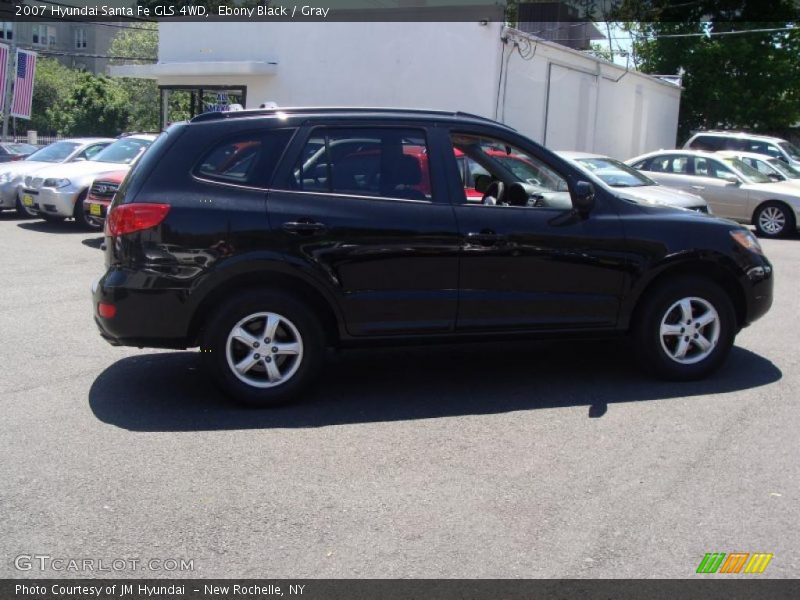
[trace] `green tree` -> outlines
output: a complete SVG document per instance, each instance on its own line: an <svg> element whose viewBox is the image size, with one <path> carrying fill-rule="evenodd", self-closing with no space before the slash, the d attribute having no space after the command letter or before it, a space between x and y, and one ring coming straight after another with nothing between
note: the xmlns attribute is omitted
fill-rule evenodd
<svg viewBox="0 0 800 600"><path fill-rule="evenodd" d="M130 119L126 129L140 131L156 131L159 126L159 94L156 81L151 79L125 78L116 78L124 91L130 99ZM136 57L145 60L111 59L110 64L139 64L147 62L156 62L158 54L158 29L154 24L148 23L130 24L128 29L121 30L115 37L110 46L109 55L117 57Z"/></svg>
<svg viewBox="0 0 800 600"><path fill-rule="evenodd" d="M728 35L732 31L788 28L799 17L792 0L761 1L747 0L699 1L688 4L681 0L652 0L648 2L625 2L615 16L620 20L633 21L629 27L635 38L634 51L639 69L648 73L684 75L679 124L679 139L685 139L692 130L700 128L732 128L759 131L781 131L800 121L800 31L771 31ZM686 34L701 34L685 37L672 37Z"/></svg>
<svg viewBox="0 0 800 600"><path fill-rule="evenodd" d="M96 75L86 72L79 72L77 78L77 82L72 95L64 105L66 123L61 133L78 136L97 135L114 136L127 129L130 117L129 97L119 82L103 75Z"/></svg>
<svg viewBox="0 0 800 600"><path fill-rule="evenodd" d="M67 121L63 107L72 96L77 83L78 71L63 66L57 60L49 58L40 58L37 63L32 104L32 117L27 123L27 129L35 130L42 135L54 135L63 131ZM18 122L18 126L25 127L24 122Z"/></svg>

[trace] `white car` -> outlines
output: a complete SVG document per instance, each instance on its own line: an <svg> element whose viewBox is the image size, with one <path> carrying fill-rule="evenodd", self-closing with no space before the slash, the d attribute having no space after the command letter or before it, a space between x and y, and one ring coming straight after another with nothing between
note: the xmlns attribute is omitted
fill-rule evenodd
<svg viewBox="0 0 800 600"><path fill-rule="evenodd" d="M749 166L757 170L774 181L782 181L800 187L800 171L786 163L782 160L762 154L741 152L737 151L721 151L716 154L737 158Z"/></svg>
<svg viewBox="0 0 800 600"><path fill-rule="evenodd" d="M574 152L558 151L556 154L570 161L579 167L601 179L605 183L615 189L616 195L638 202L642 202L650 204L659 204L706 213L711 212L706 201L698 195L674 188L663 186L627 165L615 159L601 155L582 152Z"/></svg>
<svg viewBox="0 0 800 600"><path fill-rule="evenodd" d="M694 134L684 145L683 149L713 152L724 150L763 154L777 158L796 168L800 168L800 148L781 138L734 131L702 131Z"/></svg>
<svg viewBox="0 0 800 600"><path fill-rule="evenodd" d="M94 156L92 160L52 166L38 171L25 177L19 192L21 204L30 211L48 221L59 221L72 216L78 224L86 228L97 228L86 217L83 206L83 202L94 179L99 175L128 168L141 156L158 136L151 134L135 134L119 139Z"/></svg>
<svg viewBox="0 0 800 600"><path fill-rule="evenodd" d="M759 234L766 237L780 237L796 231L800 209L800 189L785 182L776 182L736 158L709 152L685 150L659 150L627 160L626 164L642 171L661 184L686 190L704 197L715 214L745 224L754 224Z"/></svg>
<svg viewBox="0 0 800 600"><path fill-rule="evenodd" d="M21 161L0 164L0 210L16 209L21 216L33 216L19 203L18 189L26 175L58 163L68 163L89 160L115 140L111 138L72 138L58 141L43 147Z"/></svg>

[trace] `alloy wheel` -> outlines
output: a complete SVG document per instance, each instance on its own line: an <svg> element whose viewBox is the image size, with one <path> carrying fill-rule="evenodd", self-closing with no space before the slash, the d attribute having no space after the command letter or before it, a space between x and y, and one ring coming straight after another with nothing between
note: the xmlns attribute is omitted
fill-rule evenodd
<svg viewBox="0 0 800 600"><path fill-rule="evenodd" d="M662 348L669 358L677 363L686 365L697 363L707 358L713 351L719 341L721 320L718 313L714 306L706 300L698 297L687 297L673 303L666 311L661 321L659 334Z"/></svg>
<svg viewBox="0 0 800 600"><path fill-rule="evenodd" d="M786 217L783 211L779 207L773 206L768 206L761 211L758 218L758 222L761 229L769 235L779 235L784 229L786 225Z"/></svg>
<svg viewBox="0 0 800 600"><path fill-rule="evenodd" d="M297 372L303 357L303 342L299 330L290 320L279 314L271 312L258 312L245 317L235 324L228 335L226 343L226 355L228 367L237 378L248 385L259 388L270 388L285 383Z"/></svg>

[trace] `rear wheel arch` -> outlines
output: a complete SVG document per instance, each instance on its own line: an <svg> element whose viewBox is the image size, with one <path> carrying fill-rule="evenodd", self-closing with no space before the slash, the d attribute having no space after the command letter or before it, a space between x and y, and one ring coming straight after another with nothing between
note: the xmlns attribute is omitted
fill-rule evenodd
<svg viewBox="0 0 800 600"><path fill-rule="evenodd" d="M629 329L635 325L640 317L640 313L648 298L667 282L678 278L694 276L709 279L715 283L725 291L732 301L736 317L737 329L741 328L746 319L747 306L744 291L733 273L721 265L713 262L700 260L693 261L676 264L666 268L650 280L646 284L636 299L629 323L627 325Z"/></svg>
<svg viewBox="0 0 800 600"><path fill-rule="evenodd" d="M337 312L329 299L313 285L299 277L267 270L236 275L217 284L214 289L205 296L194 311L189 327L188 338L191 345L195 346L199 344L204 327L213 315L217 307L233 296L248 291L261 289L286 293L296 297L307 305L316 313L322 324L326 340L329 345L337 345L339 337Z"/></svg>

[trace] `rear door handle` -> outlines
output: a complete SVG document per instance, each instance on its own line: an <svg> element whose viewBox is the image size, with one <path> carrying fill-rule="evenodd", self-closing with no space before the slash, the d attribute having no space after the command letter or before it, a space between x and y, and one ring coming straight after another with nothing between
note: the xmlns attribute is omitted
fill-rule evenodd
<svg viewBox="0 0 800 600"><path fill-rule="evenodd" d="M695 190L700 191L704 190L705 188L704 186L694 185L692 185L691 188Z"/></svg>
<svg viewBox="0 0 800 600"><path fill-rule="evenodd" d="M323 233L327 229L325 225L321 223L308 220L302 221L293 221L287 222L282 225L282 229L288 233L299 235L313 235Z"/></svg>

